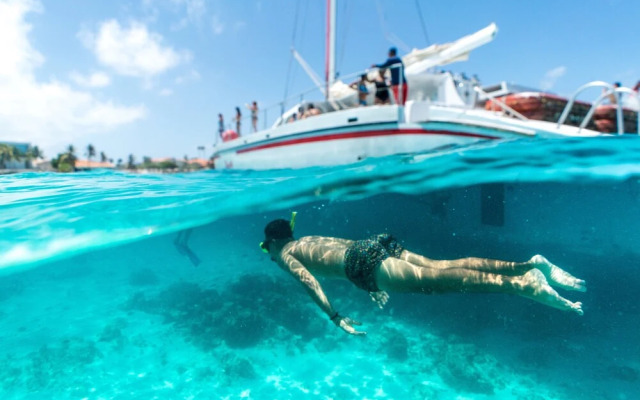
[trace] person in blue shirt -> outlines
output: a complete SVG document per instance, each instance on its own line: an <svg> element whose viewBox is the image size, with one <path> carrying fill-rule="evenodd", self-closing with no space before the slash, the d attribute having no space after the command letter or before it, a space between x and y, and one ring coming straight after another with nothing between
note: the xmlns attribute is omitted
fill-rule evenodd
<svg viewBox="0 0 640 400"><path fill-rule="evenodd" d="M397 49L393 47L389 49L388 58L383 64L373 64L371 68L390 68L391 76L391 88L395 98L396 104L400 104L404 105L408 94L408 87L405 75L404 74L404 65L400 57L397 56Z"/></svg>
<svg viewBox="0 0 640 400"><path fill-rule="evenodd" d="M362 74L360 80L350 86L358 90L358 100L359 106L367 106L367 97L369 93L367 86L367 84L369 81L366 74Z"/></svg>

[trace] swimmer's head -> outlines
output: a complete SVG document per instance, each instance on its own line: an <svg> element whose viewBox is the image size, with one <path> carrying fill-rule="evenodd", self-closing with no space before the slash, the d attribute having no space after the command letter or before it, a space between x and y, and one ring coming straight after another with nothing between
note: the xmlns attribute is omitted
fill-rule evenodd
<svg viewBox="0 0 640 400"><path fill-rule="evenodd" d="M270 244L275 240L284 239L293 239L293 233L292 226L291 222L283 219L277 219L267 224L264 231L265 233L265 240L259 246L268 253Z"/></svg>

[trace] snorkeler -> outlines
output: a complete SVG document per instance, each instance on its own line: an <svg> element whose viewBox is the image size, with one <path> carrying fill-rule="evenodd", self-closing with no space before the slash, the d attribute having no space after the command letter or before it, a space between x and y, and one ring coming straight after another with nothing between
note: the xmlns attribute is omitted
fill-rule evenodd
<svg viewBox="0 0 640 400"><path fill-rule="evenodd" d="M365 240L356 241L331 237L311 236L294 239L295 212L290 222L280 218L271 222L265 228L265 240L259 245L279 266L299 280L314 301L336 326L353 335L363 335L367 333L355 330L354 325L362 325L356 321L341 315L333 308L317 280L316 276L348 279L361 289L368 291L374 301L382 308L390 297L385 291L410 293L485 292L516 294L555 308L583 315L582 302L572 302L560 296L550 285L569 290L586 292L586 283L554 265L541 255L537 255L525 262L512 262L478 258L466 258L455 260L433 260L406 250L390 234L379 234Z"/></svg>

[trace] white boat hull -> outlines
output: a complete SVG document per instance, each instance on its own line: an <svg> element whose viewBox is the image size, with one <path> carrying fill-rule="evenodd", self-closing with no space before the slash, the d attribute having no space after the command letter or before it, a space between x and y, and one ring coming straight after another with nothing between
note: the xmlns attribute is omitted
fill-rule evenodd
<svg viewBox="0 0 640 400"><path fill-rule="evenodd" d="M320 115L252 134L218 145L214 154L214 161L217 169L259 169L299 168L351 164L370 157L381 157L396 154L420 153L469 144L485 140L501 140L528 137L553 137L598 135L598 133L565 126L557 128L555 124L542 121L521 121L484 110L432 105L427 102L408 102L406 107L390 106L359 107Z"/></svg>

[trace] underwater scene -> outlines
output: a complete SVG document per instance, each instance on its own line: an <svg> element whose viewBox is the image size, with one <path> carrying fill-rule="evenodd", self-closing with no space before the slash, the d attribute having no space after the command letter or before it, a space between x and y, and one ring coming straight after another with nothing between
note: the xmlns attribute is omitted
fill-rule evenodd
<svg viewBox="0 0 640 400"><path fill-rule="evenodd" d="M640 140L628 137L490 143L432 153L372 159L350 166L296 170L229 172L214 171L171 175L140 175L109 171L68 174L30 173L0 176L0 399L521 399L534 400L587 399L631 400L640 398L640 309L638 305L640 252ZM392 233L406 249L433 259L451 260L470 256L523 262L538 254L587 282L587 292L557 290L563 296L582 303L584 315L558 310L523 297L497 293L467 293L419 294L393 293L382 310L363 291L347 280L318 279L334 309L362 323L366 336L352 336L335 326L291 275L279 268L259 247L267 223L278 218L288 219L297 211L294 236L320 235L356 240L380 233Z"/></svg>

